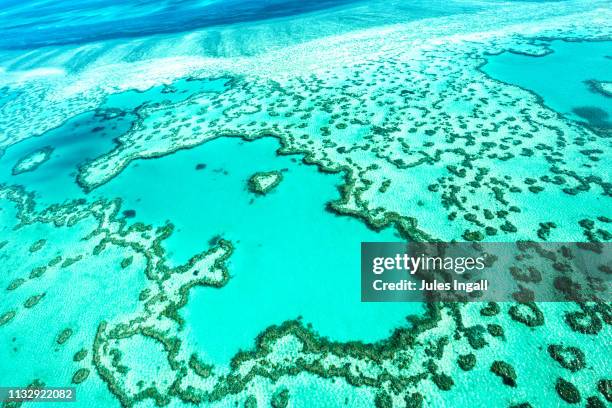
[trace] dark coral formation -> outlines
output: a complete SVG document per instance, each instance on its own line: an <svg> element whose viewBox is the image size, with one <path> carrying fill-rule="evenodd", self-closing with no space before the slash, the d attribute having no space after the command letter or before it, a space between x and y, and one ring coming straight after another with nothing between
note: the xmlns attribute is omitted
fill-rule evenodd
<svg viewBox="0 0 612 408"><path fill-rule="evenodd" d="M525 302L527 303L522 303L511 306L508 312L511 318L516 321L524 324L529 327L535 327L540 326L544 324L544 315L538 307L534 302Z"/></svg>
<svg viewBox="0 0 612 408"><path fill-rule="evenodd" d="M559 363L563 367L573 372L579 371L585 367L585 355L579 348L571 346L555 345L552 344L548 346L547 350L551 357Z"/></svg>
<svg viewBox="0 0 612 408"><path fill-rule="evenodd" d="M463 355L460 355L457 360L457 363L461 369L465 371L469 371L473 369L475 367L477 360L475 354L471 353Z"/></svg>
<svg viewBox="0 0 612 408"><path fill-rule="evenodd" d="M555 388L560 398L567 402L571 404L576 404L581 401L581 397L580 393L574 384L562 378L558 378L555 384Z"/></svg>
<svg viewBox="0 0 612 408"><path fill-rule="evenodd" d="M283 178L282 172L278 171L270 171L268 172L260 172L256 173L249 178L248 185L249 191L257 194L264 195L272 190L279 185ZM264 183L264 179L273 178L273 182L266 184Z"/></svg>
<svg viewBox="0 0 612 408"><path fill-rule="evenodd" d="M506 362L499 360L493 362L491 366L490 371L501 378L504 384L511 387L516 387L516 382L517 376L513 366Z"/></svg>

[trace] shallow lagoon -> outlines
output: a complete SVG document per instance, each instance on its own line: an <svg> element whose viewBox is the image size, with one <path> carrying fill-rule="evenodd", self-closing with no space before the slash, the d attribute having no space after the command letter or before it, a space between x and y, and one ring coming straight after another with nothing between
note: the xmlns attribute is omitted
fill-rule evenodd
<svg viewBox="0 0 612 408"><path fill-rule="evenodd" d="M113 149L115 145L115 139L128 131L136 118L134 110L142 104L169 101L173 103L179 102L198 92L217 92L222 91L227 80L221 79L201 80L182 79L170 85L164 85L152 88L144 92L128 91L109 96L99 110L87 112L70 119L59 127L51 130L40 136L27 139L8 148L4 154L0 156L0 183L25 185L27 189L35 192L36 201L39 208L71 199L87 197L75 181L79 167L88 160L92 160ZM21 158L46 147L53 148L49 161L42 164L36 171L23 173L15 176L10 173L13 167ZM94 190L89 198L109 197Z"/></svg>
<svg viewBox="0 0 612 408"><path fill-rule="evenodd" d="M421 304L395 303L368 304L360 302L360 241L397 241L399 236L391 229L377 233L368 229L361 221L326 211L326 203L340 197L337 187L342 181L341 175L322 174L315 167L302 164L300 156L279 156L275 153L279 146L277 139L267 138L246 142L238 138L220 138L197 147L154 160L141 160L134 162L114 179L89 194L89 199L121 197L130 222L139 221L159 226L170 220L176 227L175 232L165 243L171 264L182 264L195 254L206 249L215 238L220 236L234 243L235 251L229 261L230 281L223 289L195 289L187 306L181 312L188 323L189 337L201 357L217 364L226 364L239 349L252 348L256 335L269 326L300 317L322 335L341 341L351 340L374 341L387 337L394 327L407 324L405 316L423 311ZM30 139L10 148L0 160L4 165L0 181L23 184L35 192L40 206L75 198L87 197L75 183L75 173L84 160L93 158L112 148L114 138L128 129L133 119L130 114L106 122L89 112L42 136ZM12 164L21 157L46 145L54 149L50 159L34 171L15 176L9 175ZM267 195L259 196L248 191L248 179L258 171L282 170L284 181ZM169 97L155 89L139 96L138 102ZM126 107L127 98L123 95L113 97L109 105Z"/></svg>
<svg viewBox="0 0 612 408"><path fill-rule="evenodd" d="M194 149L179 152L164 158L133 163L114 180L99 189L106 195L125 197L125 208L136 210L136 219L159 224L170 218L176 226L176 233L165 242L172 262L181 263L194 253L205 249L213 237L220 236L234 243L235 251L228 263L231 280L221 289L200 288L192 291L189 303L181 313L187 322L190 340L203 358L218 364L227 363L238 350L252 347L256 336L268 326L301 316L306 324L311 323L316 331L335 340L354 340L373 341L387 337L394 327L406 324L405 316L422 311L420 304L394 303L369 304L360 302L360 241L397 241L399 237L390 229L377 233L366 228L363 223L353 218L337 216L325 210L325 203L340 196L335 186L341 181L340 175L321 174L314 166L301 165L299 156L277 156L278 141L270 137L248 143L236 138L219 138ZM283 170L283 182L265 196L258 196L248 191L248 178L257 171ZM142 180L151 180L145 188ZM207 166L197 171L198 164Z"/></svg>
<svg viewBox="0 0 612 408"><path fill-rule="evenodd" d="M528 89L542 97L546 105L571 119L589 123L594 126L608 127L612 126L612 104L609 97L591 90L586 81L592 80L605 81L612 81L612 41L590 42L573 42L556 40L549 43L552 53L539 57L507 52L489 58L482 70L493 78Z"/></svg>
<svg viewBox="0 0 612 408"><path fill-rule="evenodd" d="M196 148L160 159L135 162L113 181L90 194L90 198L123 196L127 202L123 209L135 211L134 220L159 224L169 219L177 225L176 233L166 245L175 264L183 262L192 254L206 248L210 238L220 234L235 243L236 249L229 265L232 278L226 287L219 289L194 288L189 305L180 312L187 321L185 347L194 348L205 361L225 364L238 348L252 348L254 336L268 325L301 315L322 334L341 340L358 338L367 341L385 337L391 328L404 322L402 317L420 305L399 304L363 305L358 300L358 280L346 279L357 274L357 243L362 239L396 240L391 231L374 234L357 221L324 212L324 203L338 196L333 184L340 183L340 177L319 174L314 167L301 165L289 157L275 157L274 151L279 145L271 138L248 143L235 139L220 139ZM528 398L536 407L557 402L553 382L560 369L545 354L546 344L552 342L579 345L587 352L589 368L570 377L586 396L594 393L593 380L598 373L608 373L607 364L591 356L601 356L601 336L590 336L587 340L579 334L569 333L563 321L563 308L546 310L547 324L538 331L520 326L506 330L506 340L479 354L478 367L470 374L456 377L456 389L440 394L429 381L418 386L434 405L508 405ZM22 182L42 195L56 193L57 199L47 196L49 203L83 195L70 176L80 159L76 149L74 159L61 164L53 159L34 172L9 179ZM267 196L257 197L247 192L246 181L255 171L284 170L284 182ZM491 375L488 368L495 357L507 360L518 368L520 389L505 389L498 393L499 379ZM322 389L321 381L305 377L303 386L291 389L292 405L311 405L315 389ZM108 135L103 140L83 139L83 143L92 149L90 158L108 150L114 136ZM329 388L329 399L317 394L320 407L331 405L334 397L345 398L342 388ZM128 356L149 365L153 362L142 357L140 343L132 342L129 347L136 352ZM544 76L536 79L531 89L540 93L551 107L552 94L536 90ZM112 290L121 291L126 298L134 299L141 282L134 279L132 296L110 284ZM485 390L482 401L470 397L475 383ZM66 140L59 131L55 144L57 155ZM46 135L33 143L41 148L51 141ZM459 343L452 342L452 353L465 351ZM533 61L545 61L555 55L540 58L518 56ZM334 284L347 288L345 292L333 292ZM565 100L571 108L576 94L571 94ZM362 404L351 399L351 405L372 405L364 399ZM477 313L468 322L480 322L481 316ZM24 177L38 177L29 184ZM312 220L325 220L324 225L318 225ZM63 376L68 380L73 371L67 371ZM348 242L340 248L335 240ZM197 164L205 164L206 168L196 170ZM84 348L87 344L88 335L82 338ZM351 397L362 390L347 392ZM444 371L451 372L453 368L445 365ZM577 77L575 84L582 84L582 79ZM307 286L313 282L326 284ZM254 305L262 305L261 313ZM121 317L121 310L112 315ZM50 168L55 163L58 172ZM530 341L518 342L521 337Z"/></svg>

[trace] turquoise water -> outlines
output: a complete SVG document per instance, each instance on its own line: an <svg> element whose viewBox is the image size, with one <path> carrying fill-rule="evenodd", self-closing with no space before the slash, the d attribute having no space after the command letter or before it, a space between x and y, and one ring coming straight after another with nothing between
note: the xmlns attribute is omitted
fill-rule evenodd
<svg viewBox="0 0 612 408"><path fill-rule="evenodd" d="M0 49L31 49L36 47L86 43L96 41L132 38L146 38L153 35L178 33L208 28L213 32L206 47L213 54L223 54L228 52L219 33L227 26L240 24L247 29L268 24L280 24L276 34L283 41L297 42L319 37L325 33L341 33L381 25L479 10L486 6L481 2L426 0L414 0L410 2L379 0L323 0L315 1L281 0L251 1L239 0L157 1L119 2L115 1L83 0L67 4L43 1L28 4L4 2L4 7L0 4L0 23L3 27L4 36L0 40ZM264 44L248 44L251 38L240 30L232 34L245 43L239 46L247 53L258 52L266 48ZM302 26L304 17L315 23ZM266 42L274 43L276 38L266 38ZM292 27L300 29L286 34ZM90 55L81 55L84 62ZM24 59L23 65L32 63Z"/></svg>
<svg viewBox="0 0 612 408"><path fill-rule="evenodd" d="M71 228L57 228L51 224L35 224L13 231L15 216L14 206L0 199L0 241L7 239L9 243L0 252L0 272L1 313L11 310L17 311L15 318L0 331L0 383L4 386L28 385L36 377L50 386L64 387L70 384L73 373L84 364L73 362L73 355L80 350L89 350L84 363L91 361L91 346L100 322L111 320L117 316L136 311L138 303L138 293L145 283L143 259L136 259L131 267L124 269L118 267L125 254L120 248L112 247L104 251L98 256L91 256L93 242L84 245L82 240L97 224L90 219ZM86 382L80 385L78 400L81 406L119 406L113 396L109 394L105 383L92 372ZM13 292L5 289L16 278L27 278L31 269L46 264L59 254L64 258L82 256L82 260L66 268L50 268L41 277L28 280ZM59 345L56 341L58 334L67 327L74 332L65 344ZM40 251L32 255L28 249L30 244L42 238L48 241ZM30 308L23 308L23 304L29 296L45 294L38 304Z"/></svg>
<svg viewBox="0 0 612 408"><path fill-rule="evenodd" d="M41 137L30 138L7 149L4 156L0 157L0 183L17 184L27 186L35 191L37 204L41 207L55 203L60 203L68 199L82 197L84 194L75 182L78 168L84 161L93 159L113 148L113 139L128 130L134 117L130 115L115 118L111 124L91 111L71 119L59 128L50 131ZM46 146L54 148L49 160L41 165L36 171L23 173L16 176L11 175L11 170L19 159Z"/></svg>
<svg viewBox="0 0 612 408"><path fill-rule="evenodd" d="M165 243L171 263L178 265L185 262L195 253L206 250L215 237L220 236L234 243L235 251L228 264L232 279L223 289L195 289L185 309L181 311L189 325L190 338L201 357L217 364L226 364L238 350L252 348L255 337L268 326L300 317L322 335L341 341L351 340L374 341L387 337L393 328L405 324L406 315L422 312L421 305L396 303L369 304L360 302L360 242L365 241L398 241L398 235L390 229L377 233L370 230L359 220L335 215L325 209L326 203L339 197L338 187L342 176L319 173L315 167L301 164L301 156L278 156L275 152L280 145L276 139L266 138L247 143L237 138L220 138L197 147L154 160L141 160L134 162L114 179L92 192L88 197L123 198L122 210L135 212L129 219L159 226L170 220L176 227L175 232ZM0 182L23 184L35 192L39 206L86 196L74 181L78 165L113 148L113 139L129 129L135 117L128 108L125 114L106 120L101 114L87 113L40 137L29 139L8 149L1 161ZM196 91L221 89L224 80L212 81L181 81L170 88L156 88L143 93L130 92L113 96L105 104L109 107L133 108L141 103L171 99L175 103ZM247 190L247 181L255 172L277 170L284 172L281 184L266 196L257 196ZM19 158L46 145L54 148L51 158L35 171L12 176L9 170Z"/></svg>
<svg viewBox="0 0 612 408"><path fill-rule="evenodd" d="M499 226L505 216L517 232L488 237L503 240L521 239L552 219L562 239L585 240L589 224L596 235L609 238L607 197L600 192L609 185L609 140L544 110L519 88L483 79L476 67L484 54L489 62L481 69L493 78L539 94L544 104L568 118L610 129L612 104L585 84L586 80L612 81L612 42L537 41L550 46L552 52L542 58L508 52L490 57L485 51L501 46L519 50L531 50L523 33L582 37L606 34L604 1L552 1L541 8L538 1L486 0L349 0L308 2L289 0L76 1L68 2L7 0L0 5L0 83L0 112L10 135L37 135L46 119L61 126L8 147L0 159L0 196L14 183L34 193L39 209L74 199L122 199L119 217L157 227L171 222L175 227L154 270L183 264L224 237L235 249L226 263L231 278L223 288L190 288L188 303L178 311L185 326L175 325L166 312L178 282L192 273L171 275L158 297L141 291L161 283L146 280L146 258L127 246L96 246L101 235L119 238L116 223L90 237L97 223L92 217L62 228L40 220L17 230L15 205L0 198L0 315L10 310L14 316L0 324L0 385L27 385L36 377L53 386L70 386L78 369L90 369L89 377L78 387L78 406L118 406L117 391L133 396L151 384L170 399L168 407L182 404L171 386L229 390L217 406L244 406L246 396L257 396L258 406L270 406L270 396L287 385L292 407L371 407L377 393L393 393L395 406L404 406L404 397L420 391L429 406L513 406L528 401L536 407L565 405L554 385L559 376L579 387L582 407L588 398L604 398L596 383L612 372L604 349L612 337L607 313L591 310L586 317L601 316L602 326L597 335L582 333L567 323L567 315L583 306L568 302L541 304L545 324L533 328L511 319L507 303L496 316L483 316L481 304L441 305L441 321L414 340L380 359L345 346L318 353L316 338L308 350L289 337L233 371L227 365L238 351L252 349L259 332L294 318L330 340L374 342L388 337L394 328L408 325L406 315L423 313L423 304L360 302L360 242L400 240L393 228L375 233L354 217L338 216L325 208L338 197L343 175L323 173L301 161L301 155L278 156L279 141L270 137L249 142L236 138L220 138L155 159L133 161L107 183L87 194L75 183L79 167L111 151L136 122L142 104L164 104L163 121L204 120L214 130L272 128L287 136L291 145L352 168L364 184L362 198L376 216L387 210L415 219L423 232L459 239L483 211L487 224ZM562 169L588 179L574 196L543 180L552 166L549 158L561 160ZM585 367L575 372L565 369L546 352L551 343L580 347L586 357ZM284 180L266 195L251 194L246 183L254 173L280 170ZM164 149L150 135L168 133L154 112L131 149ZM50 157L34 171L11 175L17 161L45 147L53 147ZM517 387L506 386L490 370L495 360L503 360L517 369ZM209 65L240 79L234 88L227 78L167 82L182 75L207 75ZM173 106L197 94L229 91L214 104ZM215 366L210 378L187 364L192 353ZM474 352L478 363L469 373L457 364L459 356ZM554 146L556 129L585 145ZM449 391L437 383L432 364L455 382ZM144 92L134 90L94 99L104 91L159 85ZM529 177L543 181L538 195L520 181ZM241 388L233 374L247 375L259 373ZM134 244L151 238L147 232L124 238ZM63 268L54 261L57 257L82 259ZM75 333L62 345L56 337L67 328ZM142 332L122 339L125 324ZM469 336L482 328L486 347ZM604 15L599 28L586 19L597 13ZM176 338L182 342L176 356L167 344ZM43 277L31 275L40 265L48 265ZM41 250L30 249L43 237L48 241ZM287 50L283 49L315 39L323 41ZM519 154L524 146L536 151L533 156ZM223 109L232 120L216 122ZM73 358L82 349L89 354L81 361ZM20 277L27 278L15 289L8 289ZM534 138L517 139L527 130ZM44 213L56 216L57 206ZM175 138L177 148L187 140ZM102 320L110 324L98 332Z"/></svg>
<svg viewBox="0 0 612 408"><path fill-rule="evenodd" d="M165 102L177 103L189 97L196 92L218 92L224 89L227 79L197 80L182 79L169 86L160 86L149 89L145 92L131 91L111 95L97 111L86 112L71 119L55 129L51 130L39 137L30 138L10 147L0 159L0 183L24 185L33 190L39 207L60 203L66 200L85 197L84 193L75 182L79 167L88 160L92 160L115 148L115 139L128 131L136 118L133 110L143 104ZM11 172L13 167L21 158L46 146L54 148L50 160L44 163L35 172L28 172L13 176ZM105 196L95 192L90 195L94 198Z"/></svg>
<svg viewBox="0 0 612 408"><path fill-rule="evenodd" d="M612 81L612 41L584 42L551 41L550 46L553 52L543 57L536 57L508 52L488 58L487 64L481 69L493 78L528 89L542 97L546 105L569 118L602 127L612 127L612 105L610 98L590 90L586 80Z"/></svg>
<svg viewBox="0 0 612 408"><path fill-rule="evenodd" d="M166 244L171 261L182 263L195 252L206 249L212 237L221 236L234 244L235 250L228 263L231 279L223 289L198 288L193 291L188 304L181 312L189 327L190 338L201 357L218 364L225 364L240 349L251 348L257 334L270 325L303 316L304 323L311 323L316 331L335 340L353 340L374 341L388 336L392 328L404 324L406 315L421 312L420 304L368 304L360 302L360 241L397 241L398 237L389 229L378 234L366 228L363 223L355 219L337 216L325 210L326 202L338 197L336 186L341 180L340 176L319 173L315 167L301 164L298 156L277 156L278 141L270 137L247 143L236 138L220 138L190 150L182 151L161 159L140 161L131 165L116 178L99 189L104 195L124 197L125 208L136 210L135 219L159 224L170 218L177 228ZM266 196L256 196L247 190L247 179L257 171L283 170L282 183ZM206 164L206 169L196 170L197 164Z"/></svg>

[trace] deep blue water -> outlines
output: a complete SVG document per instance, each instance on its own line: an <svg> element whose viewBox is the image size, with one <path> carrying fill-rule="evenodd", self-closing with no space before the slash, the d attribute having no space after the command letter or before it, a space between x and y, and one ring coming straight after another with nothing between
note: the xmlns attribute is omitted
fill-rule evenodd
<svg viewBox="0 0 612 408"><path fill-rule="evenodd" d="M163 33L185 32L201 28L239 23L248 23L284 17L296 17L314 12L321 12L314 27L294 25L290 22L278 31L291 30L294 36L323 35L320 22L334 33L346 32L350 30L444 15L468 12L481 9L486 2L450 0L414 0L409 2L393 0L324 0L312 1L290 0L169 0L159 1L146 0L116 1L92 0L59 1L51 0L20 1L9 0L0 2L0 49L27 49L53 45L78 44L96 41L132 37L143 37ZM303 33L311 29L315 33Z"/></svg>
<svg viewBox="0 0 612 408"><path fill-rule="evenodd" d="M7 34L0 42L2 48L16 48L77 43L106 39L186 31L203 27L294 15L334 7L360 0L325 0L319 1L281 0L247 1L243 0L205 0L195 1L189 0L167 1L140 0L124 2L112 2L101 0L87 0L64 2L42 0L31 3L27 6L21 6L22 2L12 1L3 5L4 12L0 19L0 25Z"/></svg>

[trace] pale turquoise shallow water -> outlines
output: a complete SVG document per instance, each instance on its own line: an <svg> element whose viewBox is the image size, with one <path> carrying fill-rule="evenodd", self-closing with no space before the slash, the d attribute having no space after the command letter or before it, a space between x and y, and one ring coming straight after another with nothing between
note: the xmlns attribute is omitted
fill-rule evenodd
<svg viewBox="0 0 612 408"><path fill-rule="evenodd" d="M405 324L404 315L421 311L417 304L363 304L359 302L359 242L363 240L394 241L398 239L390 229L379 234L368 230L360 221L325 212L325 203L339 196L335 186L341 182L340 176L320 174L315 167L299 164L299 156L276 156L278 142L270 138L247 143L237 139L223 138L160 159L135 162L115 179L95 191L91 196L123 197L125 209L136 210L135 220L158 224L171 220L177 227L176 233L166 244L174 263L182 263L191 255L206 248L211 238L218 234L234 243L236 250L229 263L232 278L226 287L219 289L195 288L186 308L181 311L187 322L187 338L199 355L209 362L225 364L238 349L252 347L254 337L267 326L300 316L320 333L338 340L358 339L372 341L385 337L394 326ZM129 115L121 121L102 122L91 114L83 114L58 129L10 148L0 160L0 182L20 183L37 192L40 200L49 203L85 196L74 183L76 168L84 158L93 158L112 148L112 139L128 129L132 119ZM594 106L605 111L611 106L587 89L585 79L609 80L608 60L599 57L609 55L610 43L575 43L553 42L553 54L539 58L513 54L491 57L484 70L495 78L522 86L542 96L546 104L564 114L579 120L572 111L577 107ZM277 189L263 197L256 197L245 189L247 180L255 171L284 170L284 179ZM11 177L10 169L18 158L31 151L48 145L55 147L52 159L33 172ZM125 93L109 103L125 107L151 98L160 99L171 97L155 90L150 94ZM49 293L49 312L40 316L40 320L51 318L53 310L61 310L66 297ZM521 360L522 342L514 342L506 357L509 361ZM2 352L15 363L34 366L34 362L23 356L12 355L8 348ZM137 290L133 288L132 297L123 296L124 307L113 307L112 311L122 312L136 296ZM87 336L78 337L79 346L85 347L96 325L89 324ZM69 311L67 320L75 324L85 305L79 305L79 310ZM32 328L26 328L33 336L44 335L44 330L31 319ZM574 343L597 350L597 342L588 343L575 336ZM546 342L526 330L519 337L525 336L534 342ZM113 296L112 281L104 286L105 296ZM23 350L35 350L37 345L33 339ZM139 286L141 277L132 276L129 283ZM311 391L307 383L302 394L307 397ZM207 165L202 171L194 169L200 162ZM484 368L481 377L493 382ZM591 61L587 64L573 63L574 59ZM48 378L59 374L41 370ZM102 307L97 303L89 306L92 311ZM107 131L90 132L102 125ZM45 344L53 342L53 335L48 335ZM68 380L72 372L65 372L62 377ZM101 289L90 283L91 292ZM64 327L58 323L52 334ZM29 378L24 376L19 382L26 383ZM465 384L466 395L472 384ZM103 386L94 375L97 386ZM70 359L70 352L61 358ZM11 334L21 334L16 328ZM79 280L75 286L84 286Z"/></svg>
<svg viewBox="0 0 612 408"><path fill-rule="evenodd" d="M612 100L604 95L591 91L585 80L612 81L612 41L588 42L570 42L557 40L550 42L550 47L553 52L543 57L537 57L507 52L487 59L487 64L481 69L493 78L528 89L542 97L547 106L573 120L586 121L595 126L612 127Z"/></svg>
<svg viewBox="0 0 612 408"><path fill-rule="evenodd" d="M182 264L195 254L207 248L212 237L221 236L234 244L235 250L228 265L232 279L223 289L195 289L183 313L188 323L191 340L202 357L223 365L239 350L253 347L255 336L269 326L300 317L322 335L341 341L351 340L374 341L387 337L395 326L406 325L405 316L423 311L421 304L368 304L360 302L360 242L365 241L398 241L398 236L391 228L379 233L369 230L360 220L336 215L326 210L326 203L340 197L337 187L342 181L342 176L319 173L315 166L302 165L300 156L279 156L275 153L279 146L277 139L267 138L248 143L237 138L219 138L190 150L180 151L160 159L135 161L114 179L92 192L90 197L123 198L123 209L136 211L135 220L159 226L170 220L176 227L174 235L166 243L171 263ZM111 148L115 137L128 129L134 118L131 114L106 122L88 112L41 137L30 139L9 149L0 161L3 169L0 180L23 184L36 192L37 199L46 204L85 196L74 182L76 168L86 159L91 159ZM25 154L49 144L55 148L50 160L34 172L10 176L11 163ZM257 171L283 170L283 182L266 196L257 196L247 190L247 180ZM179 99L190 93L165 94L154 89L148 92L114 96L108 106L133 106L147 100ZM175 88L193 91L218 89L220 80L209 83L210 89L195 81L178 83ZM206 169L196 170L197 164L204 164Z"/></svg>
<svg viewBox="0 0 612 408"><path fill-rule="evenodd" d="M170 87L163 86L152 88L145 92L130 91L112 95L107 99L98 112L87 112L72 118L57 128L49 131L42 136L30 138L11 147L0 158L0 183L20 184L33 191L39 208L56 203L60 203L67 199L85 197L84 193L75 182L78 169L86 160L92 160L113 149L115 144L114 140L129 130L136 118L134 110L143 103L160 102L166 101L175 103L185 99L197 92L217 92L223 90L227 79L217 79L196 81L184 79L176 82ZM19 159L45 146L50 146L54 149L48 162L44 163L38 170L13 176L10 171ZM105 196L95 191L89 196L94 197ZM107 120L104 114L115 116Z"/></svg>
<svg viewBox="0 0 612 408"><path fill-rule="evenodd" d="M227 264L232 278L226 287L219 289L195 289L182 314L186 320L198 353L216 363L226 363L236 351L252 347L255 336L270 325L303 316L305 323L312 323L315 330L336 340L355 340L374 341L388 336L392 328L404 324L406 314L421 312L419 304L366 304L360 302L360 241L394 241L399 239L391 229L378 233L368 230L360 221L347 217L341 217L325 211L326 202L338 196L336 187L341 177L318 173L316 168L296 162L299 156L279 157L275 153L279 143L271 137L248 143L234 138L221 138L194 149L178 152L166 158L140 162L129 167L117 178L101 188L105 194L125 197L125 207L136 209L137 218L160 223L169 218L177 227L176 233L166 244L174 261L183 262L196 251L207 248L207 241L218 234L234 243L235 251ZM255 171L283 170L283 182L266 196L256 196L247 190L247 180ZM144 180L153 180L146 188L133 188ZM207 165L203 171L194 169L199 163Z"/></svg>
<svg viewBox="0 0 612 408"><path fill-rule="evenodd" d="M212 237L221 236L232 241L236 249L229 263L232 279L223 289L196 289L182 313L188 323L189 336L202 357L223 365L239 350L252 347L255 336L268 326L301 316L321 334L336 340L374 341L386 337L392 328L405 323L406 314L421 312L420 304L362 304L359 298L359 242L364 241L394 241L399 239L390 229L377 234L367 229L360 221L326 212L325 203L338 197L336 186L342 181L339 175L325 175L299 162L300 156L276 156L278 142L270 137L250 143L228 137L159 159L137 161L109 183L94 191L92 197L123 197L124 208L136 211L135 220L159 225L170 219L176 226L176 232L166 243L172 263L183 263L192 255L207 248ZM111 97L105 105L127 111L126 115L106 122L92 113L83 114L44 136L30 139L9 149L1 160L0 182L20 183L35 191L40 202L47 204L85 196L74 182L77 167L86 159L92 159L112 148L113 139L129 129L135 117L130 111L145 101L179 101L198 91L222 91L225 79L209 81L178 81L172 89L159 87L143 93L128 92ZM566 115L579 119L573 111L576 107L587 106L610 109L604 97L591 92L583 82L588 79L608 80L610 42L551 42L552 53L541 58L508 53L490 57L483 70L494 78L527 88L542 96L546 104ZM258 197L247 191L247 180L255 171L284 170L284 181L268 196ZM50 160L34 172L11 176L10 169L17 159L34 150L49 145L55 148ZM196 164L206 164L205 170L195 170Z"/></svg>

